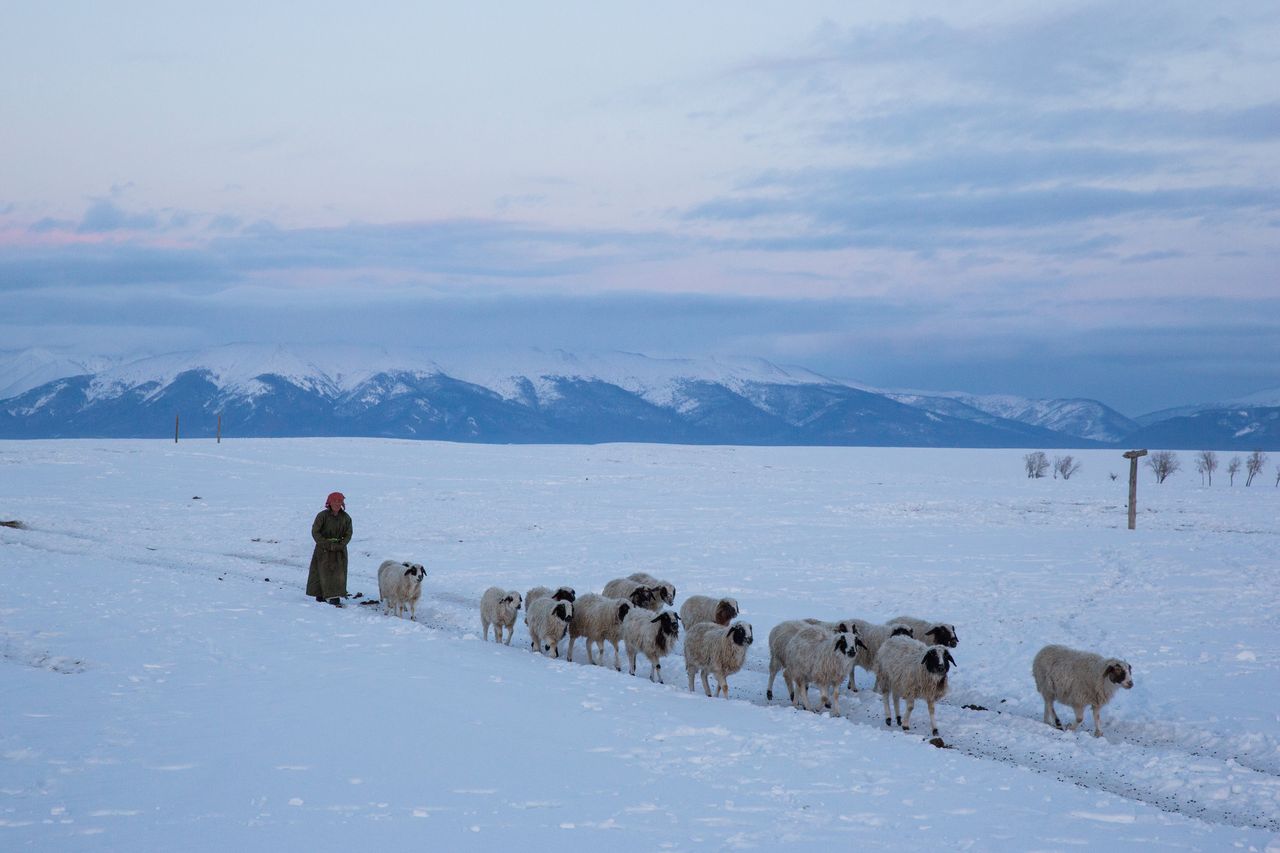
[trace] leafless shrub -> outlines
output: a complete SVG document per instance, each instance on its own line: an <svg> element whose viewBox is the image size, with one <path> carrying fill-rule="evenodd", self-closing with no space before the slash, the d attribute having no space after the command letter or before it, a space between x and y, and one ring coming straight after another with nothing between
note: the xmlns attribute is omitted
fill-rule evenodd
<svg viewBox="0 0 1280 853"><path fill-rule="evenodd" d="M1203 485L1207 474L1208 485L1212 486L1212 476L1218 467L1218 459L1216 453L1210 450L1202 450L1196 456L1196 471L1202 475L1202 483Z"/></svg>
<svg viewBox="0 0 1280 853"><path fill-rule="evenodd" d="M1077 472L1083 464L1070 455L1061 457L1055 457L1054 462L1054 472L1055 480L1059 475L1065 480L1069 480L1071 475Z"/></svg>
<svg viewBox="0 0 1280 853"><path fill-rule="evenodd" d="M1114 481L1118 479L1118 473L1113 472L1109 472L1109 476L1111 481Z"/></svg>
<svg viewBox="0 0 1280 853"><path fill-rule="evenodd" d="M1153 470L1158 483L1162 483L1172 474L1180 469L1180 462L1177 454L1171 451L1154 451L1148 456L1146 464Z"/></svg>
<svg viewBox="0 0 1280 853"><path fill-rule="evenodd" d="M1254 479L1263 469L1267 458L1266 454L1259 450L1255 450L1249 456L1246 461L1247 476L1246 487L1250 486Z"/></svg>
<svg viewBox="0 0 1280 853"><path fill-rule="evenodd" d="M1050 464L1046 454L1040 450L1024 455L1024 464L1026 472L1028 478L1042 478L1049 469Z"/></svg>
<svg viewBox="0 0 1280 853"><path fill-rule="evenodd" d="M16 520L4 520L0 522L0 527L5 527L15 529L26 529L26 525L22 521Z"/></svg>
<svg viewBox="0 0 1280 853"><path fill-rule="evenodd" d="M1241 463L1240 458L1237 456L1231 459L1226 470L1230 476L1229 485L1234 485L1234 476L1241 470Z"/></svg>
<svg viewBox="0 0 1280 853"><path fill-rule="evenodd" d="M1277 465L1276 472L1276 482L1275 484L1277 488L1280 488L1280 465Z"/></svg>

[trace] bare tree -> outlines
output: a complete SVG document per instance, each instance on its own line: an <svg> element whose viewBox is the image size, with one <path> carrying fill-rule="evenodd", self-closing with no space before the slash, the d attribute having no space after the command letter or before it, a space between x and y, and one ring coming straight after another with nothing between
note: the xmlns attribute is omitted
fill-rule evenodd
<svg viewBox="0 0 1280 853"><path fill-rule="evenodd" d="M1073 458L1070 454L1063 457L1055 457L1054 462L1054 473L1055 478L1060 475L1064 480L1069 480L1072 474L1076 473L1081 467L1081 463Z"/></svg>
<svg viewBox="0 0 1280 853"><path fill-rule="evenodd" d="M1150 454L1146 463L1154 472L1158 483L1162 483L1172 474L1180 469L1180 462L1176 454L1171 451L1155 451Z"/></svg>
<svg viewBox="0 0 1280 853"><path fill-rule="evenodd" d="M1241 463L1240 458L1237 456L1231 459L1226 470L1230 476L1229 485L1234 485L1234 476L1241 470Z"/></svg>
<svg viewBox="0 0 1280 853"><path fill-rule="evenodd" d="M1277 488L1280 488L1280 465L1277 465L1276 472L1276 482L1275 484Z"/></svg>
<svg viewBox="0 0 1280 853"><path fill-rule="evenodd" d="M1267 458L1266 454L1259 450L1255 450L1249 456L1246 461L1247 474L1246 487L1250 486L1253 480L1262 470L1265 464Z"/></svg>
<svg viewBox="0 0 1280 853"><path fill-rule="evenodd" d="M1028 478L1042 478L1049 469L1050 464L1046 454L1040 450L1024 455L1024 462L1025 468Z"/></svg>
<svg viewBox="0 0 1280 853"><path fill-rule="evenodd" d="M1218 460L1215 452L1210 450L1203 450L1198 453L1196 457L1196 470L1201 474L1203 485L1206 474L1208 479L1208 485L1212 486L1212 473L1218 469Z"/></svg>
<svg viewBox="0 0 1280 853"><path fill-rule="evenodd" d="M1109 472L1109 476L1111 481L1116 481L1118 477L1118 473L1113 472Z"/></svg>

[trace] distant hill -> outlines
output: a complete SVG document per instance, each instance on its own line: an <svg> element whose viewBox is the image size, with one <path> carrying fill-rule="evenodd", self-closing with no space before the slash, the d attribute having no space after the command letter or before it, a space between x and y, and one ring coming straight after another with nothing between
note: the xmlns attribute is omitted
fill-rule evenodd
<svg viewBox="0 0 1280 853"><path fill-rule="evenodd" d="M183 436L212 436L220 414L225 436L378 436L497 443L559 443L636 442L708 444L1073 448L1144 444L1184 448L1277 447L1274 417L1261 407L1251 419L1196 417L1185 423L1138 425L1096 400L1035 400L1005 396L879 390L758 359L659 359L631 353L578 354L537 350L439 355L413 349L232 345L105 366L69 361L59 368L39 353L0 360L0 381L24 389L0 401L0 438L168 436L180 414ZM69 370L69 374L32 385L39 371Z"/></svg>

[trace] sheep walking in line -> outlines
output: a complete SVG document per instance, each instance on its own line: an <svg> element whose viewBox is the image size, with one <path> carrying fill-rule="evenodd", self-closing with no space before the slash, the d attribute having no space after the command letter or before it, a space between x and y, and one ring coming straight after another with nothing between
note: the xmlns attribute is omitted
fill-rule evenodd
<svg viewBox="0 0 1280 853"><path fill-rule="evenodd" d="M949 669L957 664L947 648L941 645L929 646L906 635L897 635L889 638L882 644L876 657L875 670L878 688L882 693L886 725L892 725L895 718L905 732L909 730L910 718L917 699L925 699L928 709L932 734L938 736L935 712L935 703L946 695L948 688L947 678ZM900 699L908 703L905 717L900 714ZM893 715L890 715L890 698L893 702Z"/></svg>
<svg viewBox="0 0 1280 853"><path fill-rule="evenodd" d="M1060 702L1073 708L1077 722L1067 728L1073 732L1083 723L1085 706L1092 706L1095 737L1102 737L1100 708L1111 700L1118 688L1130 689L1133 685L1132 668L1127 662L1117 658L1105 658L1097 654L1052 644L1044 646L1033 659L1032 671L1037 689L1044 699L1044 722L1059 728L1063 727L1056 714L1053 702Z"/></svg>
<svg viewBox="0 0 1280 853"><path fill-rule="evenodd" d="M663 603L660 591L655 588L633 580L629 578L617 578L607 583L603 590L603 596L610 598L619 598L629 600L635 607L657 612L663 609Z"/></svg>
<svg viewBox="0 0 1280 853"><path fill-rule="evenodd" d="M494 642L503 642L504 628L506 632L505 644L510 646L517 614L522 605L521 594L515 590L505 590L495 586L487 589L482 596L480 611L483 631L482 638L487 639L490 625L494 626Z"/></svg>
<svg viewBox="0 0 1280 853"><path fill-rule="evenodd" d="M638 608L630 611L623 621L622 634L629 660L629 673L635 676L637 655L642 654L651 662L650 680L663 683L660 660L672 652L679 633L678 617L674 611L665 610L655 615L649 611Z"/></svg>
<svg viewBox="0 0 1280 853"><path fill-rule="evenodd" d="M425 577L425 568L420 564L390 560L384 560L379 567L378 574L379 596L387 613L391 615L400 616L407 610L411 620L416 621L416 607L421 595L422 582Z"/></svg>
<svg viewBox="0 0 1280 853"><path fill-rule="evenodd" d="M708 698L712 695L708 681L708 674L715 675L717 682L716 695L723 693L724 698L729 699L729 688L727 677L740 671L745 662L747 652L753 641L753 629L749 623L737 622L727 628L712 622L702 622L687 628L684 644L684 658L689 681L689 690L693 693L695 676L700 672L704 691Z"/></svg>
<svg viewBox="0 0 1280 853"><path fill-rule="evenodd" d="M542 596L527 606L526 623L532 639L532 645L535 650L539 650L551 657L558 658L558 644L574 617L574 603L566 601L559 601L549 596Z"/></svg>
<svg viewBox="0 0 1280 853"><path fill-rule="evenodd" d="M636 572L628 576L628 580L633 580L650 588L657 590L662 601L669 606L673 606L676 596L676 588L671 582L658 579L644 572Z"/></svg>
<svg viewBox="0 0 1280 853"><path fill-rule="evenodd" d="M530 608L533 602L541 598L551 598L557 601L572 603L576 601L576 592L572 587L560 586L554 591L545 586L535 586L527 591L524 598L524 602L526 610L524 620L528 628ZM537 651L537 643L531 640L530 648Z"/></svg>
<svg viewBox="0 0 1280 853"><path fill-rule="evenodd" d="M868 672L874 672L875 659L881 645L891 636L900 635L912 636L912 631L907 625L894 621L882 625L859 619L846 620L864 642L864 647L860 649L849 674L848 687L850 691L856 692L855 671L859 666Z"/></svg>
<svg viewBox="0 0 1280 853"><path fill-rule="evenodd" d="M718 598L702 595L693 595L686 598L680 610L680 618L687 628L702 622L710 622L727 627L740 613L737 599L726 597Z"/></svg>
<svg viewBox="0 0 1280 853"><path fill-rule="evenodd" d="M823 627L805 624L797 630L787 643L783 652L783 677L787 684L793 706L802 703L807 710L817 710L810 701L809 688L812 684L818 688L823 707L830 710L833 716L840 716L838 693L848 674L860 642L855 635L847 633L833 634Z"/></svg>
<svg viewBox="0 0 1280 853"><path fill-rule="evenodd" d="M911 631L912 637L928 645L941 645L953 649L958 646L958 636L954 625L926 620L908 616L899 616L885 624L898 624L907 626Z"/></svg>
<svg viewBox="0 0 1280 853"><path fill-rule="evenodd" d="M849 633L854 635L858 633L853 620L843 620L836 622L827 622L815 619L788 620L778 624L769 632L768 641L770 654L769 675L766 692L766 699L773 700L773 687L777 674L784 668L787 644L803 628L813 626L822 628L830 632L833 636L838 633ZM789 697L794 702L794 693ZM854 644L861 651L861 645Z"/></svg>
<svg viewBox="0 0 1280 853"><path fill-rule="evenodd" d="M631 602L623 599L614 599L593 593L586 593L574 603L574 616L569 625L569 642L567 660L572 661L576 638L585 637L589 661L593 664L604 665L604 645L607 640L613 647L615 654L615 670L621 671L619 645L621 641L623 621L632 608ZM593 655L593 644L598 646L599 661Z"/></svg>

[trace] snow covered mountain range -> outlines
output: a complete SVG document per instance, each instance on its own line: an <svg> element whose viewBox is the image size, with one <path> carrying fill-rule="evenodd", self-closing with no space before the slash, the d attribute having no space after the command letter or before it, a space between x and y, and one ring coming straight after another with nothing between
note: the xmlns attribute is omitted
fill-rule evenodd
<svg viewBox="0 0 1280 853"><path fill-rule="evenodd" d="M1280 447L1280 405L1265 392L1247 404L1173 411L1168 418L1135 422L1093 399L1031 400L1011 396L881 390L758 359L662 359L620 352L585 355L543 350L437 354L410 348L285 346L241 344L117 363L77 360L38 349L0 354L0 438L166 436L180 415L185 436L213 436L219 414L227 436L377 436L503 443L579 443L621 441L703 444L1013 447L1095 447L1121 444L1254 449Z"/></svg>

